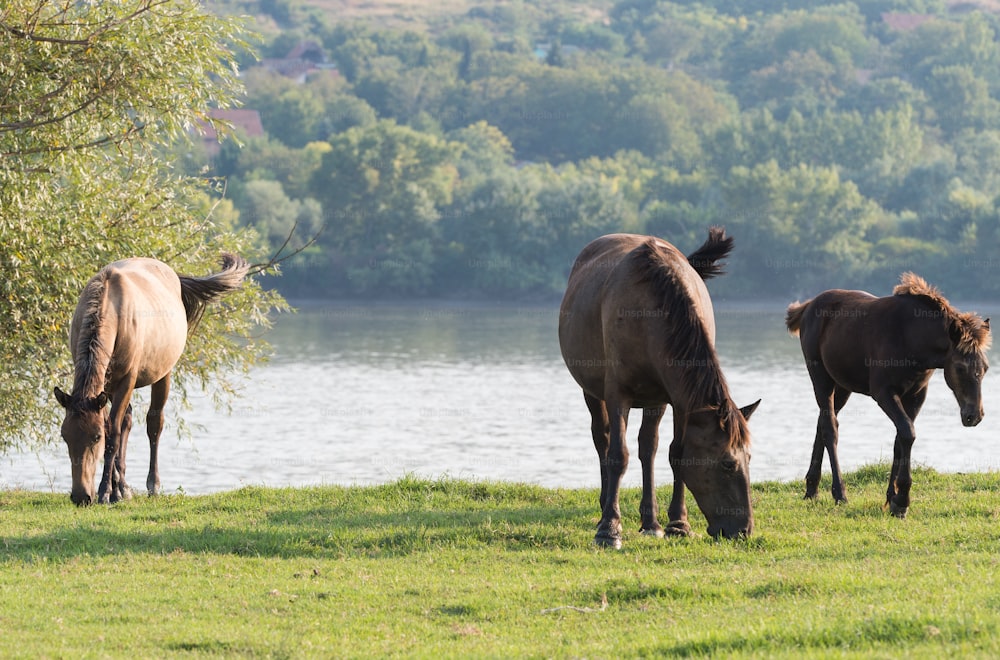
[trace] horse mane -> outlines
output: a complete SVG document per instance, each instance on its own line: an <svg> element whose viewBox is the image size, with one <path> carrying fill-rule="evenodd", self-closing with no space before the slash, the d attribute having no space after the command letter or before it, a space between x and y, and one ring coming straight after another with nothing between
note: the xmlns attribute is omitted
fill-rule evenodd
<svg viewBox="0 0 1000 660"><path fill-rule="evenodd" d="M106 374L101 372L102 365L107 366L107 349L104 345L99 332L103 319L103 305L105 297L108 273L103 268L85 287L81 295L81 302L85 305L76 345L74 371L73 399L83 405L88 396L95 396L100 393L91 391L96 388L103 388Z"/></svg>
<svg viewBox="0 0 1000 660"><path fill-rule="evenodd" d="M963 353L968 354L989 349L992 340L988 321L984 320L977 314L971 312L965 313L956 310L938 289L913 272L904 272L900 278L900 283L893 290L893 295L922 297L934 305L945 317L956 338L956 347Z"/></svg>
<svg viewBox="0 0 1000 660"><path fill-rule="evenodd" d="M744 418L732 400L716 354L704 325L687 293L687 289L678 278L669 256L651 237L631 252L639 282L649 284L665 318L670 319L676 328L676 335L689 339L681 342L668 342L669 359L674 363L688 367L681 370L686 409L692 410L704 407L706 403L718 407L721 426L728 431L730 447L742 447L748 443L749 431Z"/></svg>

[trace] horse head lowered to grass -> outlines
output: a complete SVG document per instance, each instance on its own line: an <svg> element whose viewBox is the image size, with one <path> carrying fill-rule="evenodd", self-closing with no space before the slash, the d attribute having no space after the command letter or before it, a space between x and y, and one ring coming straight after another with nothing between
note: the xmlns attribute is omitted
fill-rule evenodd
<svg viewBox="0 0 1000 660"><path fill-rule="evenodd" d="M231 254L222 254L222 271L203 277L178 276L168 265L151 258L135 258L117 261L104 267L85 285L71 322L70 345L74 366L74 384L69 395L57 387L53 390L58 401L66 410L61 433L67 445L72 465L71 500L78 505L88 505L95 501L94 480L97 465L103 452L104 468L96 500L103 504L129 498L130 491L125 480L125 461L127 442L132 423L131 395L136 388L151 386L149 409L146 418L150 450L150 463L146 489L152 495L158 492L157 444L163 425L162 412L169 392L171 371L183 352L189 331L196 326L208 304L240 286L250 267L244 259Z"/></svg>
<svg viewBox="0 0 1000 660"><path fill-rule="evenodd" d="M904 273L892 295L880 298L866 292L836 289L825 291L809 301L789 305L785 323L790 332L798 335L820 412L810 465L806 477L806 498L816 497L825 449L829 456L833 480L832 493L836 502L846 501L837 452L838 436L837 415L854 391L871 396L896 426L892 465L885 502L895 516L904 517L910 504L911 474L911 450L915 437L914 422L926 398L927 387L934 370L940 368L959 405L962 425L975 427L984 417L980 384L988 368L986 353L991 341L989 320L955 310L939 291L914 273Z"/></svg>
<svg viewBox="0 0 1000 660"><path fill-rule="evenodd" d="M601 518L595 540L600 545L621 547L620 481L629 461L625 438L629 409L644 409L638 436L643 485L640 507L642 534L665 535L659 522L652 466L658 443L658 426L668 404L673 407L674 435L668 454L674 478L667 533L689 535L684 485L689 488L707 520L709 534L732 537L751 534L753 527L749 474L750 436L746 423L757 403L740 410L732 401L714 349L715 330L713 306L703 280L722 272L717 262L728 254L733 244L721 228L712 228L705 243L687 258L668 242L649 236L614 234L596 239L584 248L573 266L560 311L559 340L564 362L582 390L592 418L592 433L601 468Z"/></svg>

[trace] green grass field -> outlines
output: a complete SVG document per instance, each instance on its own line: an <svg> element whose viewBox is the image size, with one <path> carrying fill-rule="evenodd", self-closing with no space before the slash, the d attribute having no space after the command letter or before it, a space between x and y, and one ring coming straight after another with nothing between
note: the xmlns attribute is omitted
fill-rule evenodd
<svg viewBox="0 0 1000 660"><path fill-rule="evenodd" d="M745 541L716 541L706 536L704 522L692 505L693 539L656 539L638 536L638 491L624 491L626 534L623 551L600 550L591 544L598 513L595 490L550 490L517 484L408 479L380 487L280 489L249 488L208 496L139 497L117 506L75 509L65 495L0 490L0 657L350 657L423 656L463 657L810 656L1000 656L1000 529L1000 473L947 475L917 470L909 518L898 521L881 510L887 466L874 466L848 475L849 504L835 507L826 490L818 501L803 501L800 484L755 484L756 535Z"/></svg>

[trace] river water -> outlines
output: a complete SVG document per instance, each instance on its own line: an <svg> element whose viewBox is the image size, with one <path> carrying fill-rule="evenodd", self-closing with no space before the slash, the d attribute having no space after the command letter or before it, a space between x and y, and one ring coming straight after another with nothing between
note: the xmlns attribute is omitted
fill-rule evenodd
<svg viewBox="0 0 1000 660"><path fill-rule="evenodd" d="M599 487L598 463L589 434L589 417L579 390L561 360L556 335L557 307L433 302L413 303L301 305L298 313L279 318L269 338L276 352L269 363L253 370L230 414L214 409L209 391L190 394L191 409L179 413L177 400L168 404L168 423L160 443L160 474L164 492L210 493L249 485L380 484L408 475L528 482L553 487ZM797 341L783 330L784 304L735 305L717 302L717 349L735 401L740 405L763 399L749 426L753 434L752 480L801 480L808 464L818 413ZM947 472L986 471L1000 468L1000 436L994 430L1000 414L1000 380L993 372L984 379L985 421L972 430L961 426L958 408L940 373L936 373L918 422L914 461ZM894 427L869 397L854 395L840 415L842 469L846 470L891 458ZM0 488L69 492L69 462L61 440L46 451L0 456ZM148 455L142 414L138 414L129 445L128 476L138 491L144 486ZM669 409L661 424L661 457L656 470L659 483L671 482L666 450L672 431ZM641 485L635 438L641 411L634 411L629 436L633 458L624 482L628 487ZM177 413L191 427L189 436L177 433Z"/></svg>

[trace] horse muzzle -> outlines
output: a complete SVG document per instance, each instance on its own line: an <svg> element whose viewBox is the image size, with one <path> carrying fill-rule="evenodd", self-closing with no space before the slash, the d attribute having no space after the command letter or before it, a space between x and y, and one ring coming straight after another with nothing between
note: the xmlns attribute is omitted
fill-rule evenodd
<svg viewBox="0 0 1000 660"><path fill-rule="evenodd" d="M963 426L968 427L975 427L980 423L982 419L982 415L963 415L962 420Z"/></svg>
<svg viewBox="0 0 1000 660"><path fill-rule="evenodd" d="M751 520L744 525L737 524L729 525L725 524L719 525L710 525L707 532L714 538L718 539L720 536L727 539L736 539L749 537L753 531L753 521Z"/></svg>
<svg viewBox="0 0 1000 660"><path fill-rule="evenodd" d="M968 427L975 427L982 421L984 414L981 409L973 409L971 410L963 410L961 416L963 426Z"/></svg>
<svg viewBox="0 0 1000 660"><path fill-rule="evenodd" d="M86 492L82 492L72 491L70 497L71 501L77 506L82 507L90 506L93 501L93 495Z"/></svg>

